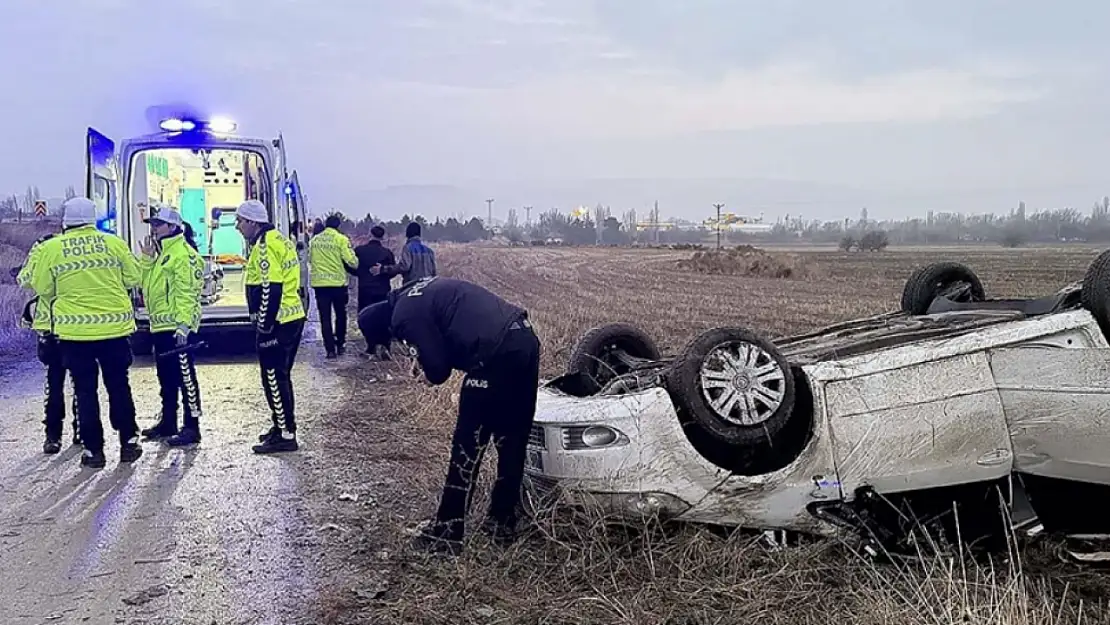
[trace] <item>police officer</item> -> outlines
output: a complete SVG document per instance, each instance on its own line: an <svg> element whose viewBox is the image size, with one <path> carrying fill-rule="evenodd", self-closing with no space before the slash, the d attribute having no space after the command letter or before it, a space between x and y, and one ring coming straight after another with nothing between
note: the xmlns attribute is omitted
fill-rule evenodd
<svg viewBox="0 0 1110 625"><path fill-rule="evenodd" d="M260 437L260 444L253 447L254 453L265 454L298 450L291 373L303 333L306 316L299 294L300 282L299 258L293 243L277 231L271 223L267 208L259 200L249 200L238 207L236 227L251 246L245 271L245 279L248 308L256 327L256 338L263 390L272 412L272 427Z"/></svg>
<svg viewBox="0 0 1110 625"><path fill-rule="evenodd" d="M454 370L465 371L445 485L434 522L418 536L415 547L426 550L460 552L465 518L482 453L492 439L498 450L497 479L483 529L501 543L514 540L528 436L534 419L539 377L540 342L532 330L525 311L480 286L458 279L431 276L406 285L391 293L387 301L373 305L360 312L359 323L363 331L380 339L387 334L408 344L427 382L436 386L446 381Z"/></svg>
<svg viewBox="0 0 1110 625"><path fill-rule="evenodd" d="M199 420L201 416L201 401L193 354L187 347L195 342L201 316L200 298L203 285L203 260L186 239L183 220L179 212L170 208L163 208L144 221L149 224L153 238L142 246L143 257L140 261L144 299L149 314L151 337L155 354L157 375L160 385L162 407L159 420L153 427L143 430L143 436L156 439L167 438L170 446L185 446L200 442ZM178 432L177 413L179 393L183 398L183 428ZM177 350L176 355L167 353Z"/></svg>
<svg viewBox="0 0 1110 625"><path fill-rule="evenodd" d="M90 199L77 197L64 202L63 233L42 243L30 282L39 299L39 305L51 309L51 332L57 336L64 366L69 370L74 382L82 442L85 448L81 460L82 465L98 469L105 465L103 426L100 419L98 376L103 377L109 403L109 419L120 440L120 463L130 463L141 457L134 403L129 382L129 368L133 361L129 337L136 329L129 289L139 286L141 275L137 261L121 238L95 229L96 207Z"/></svg>
<svg viewBox="0 0 1110 625"><path fill-rule="evenodd" d="M334 358L344 353L347 322L347 307L349 298L348 283L348 270L357 268L358 262L348 237L338 230L342 218L333 214L325 219L325 229L309 241L310 286L314 289L327 358Z"/></svg>
<svg viewBox="0 0 1110 625"><path fill-rule="evenodd" d="M47 367L44 386L45 434L43 449L44 454L58 454L61 450L61 441L65 416L65 401L64 392L66 373L56 335L51 333L50 306L37 306L37 296L25 306L22 322L37 334L37 355L40 362ZM30 250L26 261L16 276L17 284L22 288L30 289L35 265L42 243L54 237L50 232L38 239ZM74 394L74 401L72 409L73 430L72 443L79 446L80 440L76 404L76 394Z"/></svg>

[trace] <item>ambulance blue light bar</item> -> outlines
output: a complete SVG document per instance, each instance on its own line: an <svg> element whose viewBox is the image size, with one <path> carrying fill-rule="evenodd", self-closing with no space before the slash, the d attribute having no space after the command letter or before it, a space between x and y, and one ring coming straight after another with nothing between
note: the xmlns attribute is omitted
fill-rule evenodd
<svg viewBox="0 0 1110 625"><path fill-rule="evenodd" d="M222 134L229 134L235 132L237 125L234 121L221 117L217 117L205 122L196 120L173 118L162 120L159 125L162 130L168 132L191 132L199 128L207 130L211 132Z"/></svg>

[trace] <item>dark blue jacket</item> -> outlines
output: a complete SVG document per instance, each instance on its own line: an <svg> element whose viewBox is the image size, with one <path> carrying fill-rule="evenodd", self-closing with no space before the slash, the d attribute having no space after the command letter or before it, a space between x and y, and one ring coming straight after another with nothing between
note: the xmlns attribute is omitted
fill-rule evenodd
<svg viewBox="0 0 1110 625"><path fill-rule="evenodd" d="M418 360L426 378L433 384L441 384L450 377L452 370L473 372L494 357L511 326L527 318L526 310L508 302L483 287L460 279L433 277L417 281L392 292L389 299L392 305L391 329L393 337L406 342L416 349Z"/></svg>

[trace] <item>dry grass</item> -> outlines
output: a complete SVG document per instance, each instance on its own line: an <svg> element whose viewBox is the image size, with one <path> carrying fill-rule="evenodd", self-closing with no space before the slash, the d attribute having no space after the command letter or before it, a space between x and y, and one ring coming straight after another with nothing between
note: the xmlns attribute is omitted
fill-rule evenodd
<svg viewBox="0 0 1110 625"><path fill-rule="evenodd" d="M27 224L0 224L0 356L13 356L34 343L30 332L18 329L19 318L29 295L17 287L10 273L10 268L23 264L27 253L34 241L48 230L36 222Z"/></svg>
<svg viewBox="0 0 1110 625"><path fill-rule="evenodd" d="M961 623L1016 625L1060 623L1110 623L1105 578L1058 563L1046 546L1036 546L1009 560L973 561L955 557L932 557L895 566L864 561L835 541L770 552L741 534L723 535L701 526L618 528L588 515L557 511L542 516L537 533L509 549L496 548L474 533L461 560L444 562L405 555L406 530L433 512L442 484L458 391L458 376L442 388L426 389L401 381L401 370L379 365L355 365L341 372L349 401L325 420L329 457L316 465L317 519L327 542L324 564L330 576L318 620L324 623L599 623L693 625L707 623L854 623L882 625ZM951 257L968 262L980 274L991 296L1045 295L1080 276L1096 250L886 252L878 255L823 253L808 258L824 275L819 279L784 280L689 273L676 266L688 253L651 250L490 248L437 246L443 273L477 281L529 309L544 343L543 373L557 374L566 360L565 348L590 325L619 320L642 324L671 352L701 330L719 324L743 324L776 336L894 307L906 275L919 263ZM486 458L471 521L478 521L487 501L493 463ZM338 500L340 493L358 494L356 502Z"/></svg>
<svg viewBox="0 0 1110 625"><path fill-rule="evenodd" d="M763 278L798 279L812 279L819 276L818 266L807 257L796 253L770 252L750 246L744 245L723 250L697 251L689 259L679 261L676 266L681 270L698 273Z"/></svg>

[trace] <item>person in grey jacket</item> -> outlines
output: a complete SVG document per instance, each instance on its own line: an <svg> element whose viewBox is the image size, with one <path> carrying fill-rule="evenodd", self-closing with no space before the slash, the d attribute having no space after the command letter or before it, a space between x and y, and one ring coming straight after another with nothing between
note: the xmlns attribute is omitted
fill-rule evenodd
<svg viewBox="0 0 1110 625"><path fill-rule="evenodd" d="M419 223L411 222L406 229L406 236L407 240L401 251L399 261L395 264L382 266L377 264L370 268L371 275L377 275L381 274L391 278L395 275L402 275L402 284L407 284L424 278L437 276L435 252L421 241L421 228Z"/></svg>

